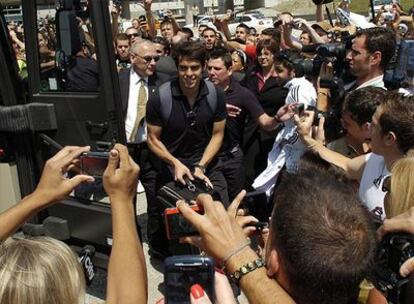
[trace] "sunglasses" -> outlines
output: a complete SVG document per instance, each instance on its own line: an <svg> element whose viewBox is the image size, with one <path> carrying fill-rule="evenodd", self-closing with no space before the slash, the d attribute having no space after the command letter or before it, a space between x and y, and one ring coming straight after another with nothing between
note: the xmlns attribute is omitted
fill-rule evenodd
<svg viewBox="0 0 414 304"><path fill-rule="evenodd" d="M134 55L141 58L148 64L152 62L153 59L156 62L158 62L160 58L160 56L141 56L137 54Z"/></svg>
<svg viewBox="0 0 414 304"><path fill-rule="evenodd" d="M141 35L138 33L131 33L133 34L128 34L127 36L129 39L133 37L138 37Z"/></svg>

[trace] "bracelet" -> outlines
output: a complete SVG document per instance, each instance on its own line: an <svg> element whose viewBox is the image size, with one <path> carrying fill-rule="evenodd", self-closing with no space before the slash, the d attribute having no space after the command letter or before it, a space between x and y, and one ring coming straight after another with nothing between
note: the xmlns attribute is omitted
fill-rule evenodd
<svg viewBox="0 0 414 304"><path fill-rule="evenodd" d="M262 267L264 267L265 264L262 258L259 258L246 264L242 266L236 271L232 274L230 274L230 278L234 280L237 284L239 282L241 278L247 274L252 272Z"/></svg>
<svg viewBox="0 0 414 304"><path fill-rule="evenodd" d="M223 265L225 265L228 260L233 256L241 251L246 247L250 246L251 242L250 239L246 239L248 240L243 244L234 250L224 258L223 259Z"/></svg>

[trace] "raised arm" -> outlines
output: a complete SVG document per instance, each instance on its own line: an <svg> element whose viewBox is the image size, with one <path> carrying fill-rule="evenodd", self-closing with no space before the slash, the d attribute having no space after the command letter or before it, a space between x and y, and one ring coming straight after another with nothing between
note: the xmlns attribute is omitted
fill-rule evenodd
<svg viewBox="0 0 414 304"><path fill-rule="evenodd" d="M146 14L147 21L149 28L149 33L151 37L155 37L156 35L155 21L154 20L151 9L152 1L153 0L144 0L144 6Z"/></svg>
<svg viewBox="0 0 414 304"><path fill-rule="evenodd" d="M124 304L147 303L147 277L145 259L141 243L137 232L134 206L133 201L136 194L136 188L138 180L139 168L129 155L126 147L118 143L110 153L108 165L103 176L103 182L105 190L111 201L113 242L108 269L107 298L106 304Z"/></svg>
<svg viewBox="0 0 414 304"><path fill-rule="evenodd" d="M331 150L326 147L321 143L312 138L311 134L311 130L314 119L315 112L311 111L305 111L304 116L299 118L297 114L294 117L297 128L298 133L304 144L310 149L316 153L322 158L328 162L341 168L346 172L348 178L355 180L360 181L366 162L366 156L364 155L351 159L346 157L339 153L335 152Z"/></svg>

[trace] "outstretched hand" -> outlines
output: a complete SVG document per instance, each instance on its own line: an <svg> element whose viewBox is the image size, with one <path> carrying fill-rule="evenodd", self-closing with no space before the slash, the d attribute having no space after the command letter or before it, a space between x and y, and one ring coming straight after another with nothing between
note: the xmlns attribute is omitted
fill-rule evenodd
<svg viewBox="0 0 414 304"><path fill-rule="evenodd" d="M291 104L286 104L280 108L277 112L276 116L279 121L284 122L288 121L290 119L294 116L295 112L295 108L296 108L298 104L297 103L293 103Z"/></svg>
<svg viewBox="0 0 414 304"><path fill-rule="evenodd" d="M78 159L81 154L90 150L89 146L84 147L66 146L46 162L39 182L33 194L34 196L38 196L43 203L47 204L64 199L68 195L73 191L73 189L83 182L94 182L94 177L87 175L79 174L69 179L66 175L67 172L76 166Z"/></svg>

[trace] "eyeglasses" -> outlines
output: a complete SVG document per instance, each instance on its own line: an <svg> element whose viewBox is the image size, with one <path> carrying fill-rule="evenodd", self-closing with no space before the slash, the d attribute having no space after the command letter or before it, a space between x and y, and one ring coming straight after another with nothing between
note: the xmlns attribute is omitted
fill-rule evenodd
<svg viewBox="0 0 414 304"><path fill-rule="evenodd" d="M141 58L148 64L152 62L153 59L156 62L158 62L160 58L160 56L141 56L137 54L133 54L136 56Z"/></svg>
<svg viewBox="0 0 414 304"><path fill-rule="evenodd" d="M130 34L127 34L127 36L130 40L132 37L140 37L140 34L138 33L134 33Z"/></svg>

